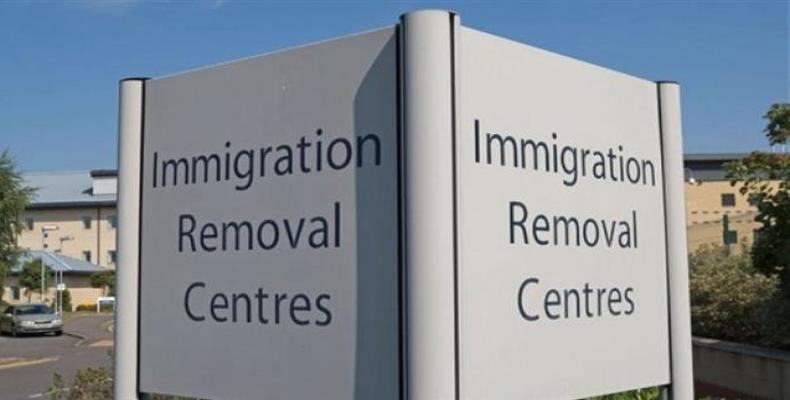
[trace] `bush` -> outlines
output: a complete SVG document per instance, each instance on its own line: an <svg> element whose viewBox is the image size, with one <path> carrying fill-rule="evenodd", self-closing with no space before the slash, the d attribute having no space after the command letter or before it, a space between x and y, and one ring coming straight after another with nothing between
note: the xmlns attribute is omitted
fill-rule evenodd
<svg viewBox="0 0 790 400"><path fill-rule="evenodd" d="M61 297L62 303L63 301L62 309L64 312L68 312L72 311L71 298L70 292L67 289L62 292ZM53 310L57 310L57 299L55 296L50 303L50 305Z"/></svg>
<svg viewBox="0 0 790 400"><path fill-rule="evenodd" d="M54 374L52 386L49 391L51 400L104 400L113 398L113 374L110 369L103 367L97 368L89 368L78 370L71 385L67 385L60 374Z"/></svg>
<svg viewBox="0 0 790 400"><path fill-rule="evenodd" d="M61 296L62 304L62 309L67 312L68 312L72 311L71 296L70 292L67 288L62 292Z"/></svg>
<svg viewBox="0 0 790 400"><path fill-rule="evenodd" d="M53 375L53 379L48 391L51 400L105 400L114 398L113 388L114 373L112 368L105 367L91 368L77 370L73 381L68 384L58 372ZM187 397L153 394L145 397L152 400L199 400ZM107 353L111 361L113 353L111 351Z"/></svg>
<svg viewBox="0 0 790 400"><path fill-rule="evenodd" d="M96 312L96 304L84 303L86 304L81 304L77 306L75 311L85 311Z"/></svg>
<svg viewBox="0 0 790 400"><path fill-rule="evenodd" d="M689 256L692 328L694 335L757 345L781 345L787 342L788 322L788 303L780 293L779 278L775 275L767 275L755 270L748 249L744 246L740 254L732 255L722 246L708 247L704 246Z"/></svg>
<svg viewBox="0 0 790 400"><path fill-rule="evenodd" d="M591 400L655 400L659 399L659 389L654 387L650 388L646 388L624 392L613 394L595 397Z"/></svg>

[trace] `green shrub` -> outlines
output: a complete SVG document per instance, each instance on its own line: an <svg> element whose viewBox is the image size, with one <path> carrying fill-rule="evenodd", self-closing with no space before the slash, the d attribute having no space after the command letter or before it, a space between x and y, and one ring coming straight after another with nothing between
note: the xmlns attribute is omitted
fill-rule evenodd
<svg viewBox="0 0 790 400"><path fill-rule="evenodd" d="M786 342L789 310L787 302L780 293L779 280L776 275L767 275L758 271L753 267L749 250L744 246L739 254L732 255L722 246L708 247L703 246L689 257L692 325L693 335L759 345L778 345Z"/></svg>
<svg viewBox="0 0 790 400"><path fill-rule="evenodd" d="M51 400L104 400L113 398L113 374L110 369L103 367L97 368L89 368L78 370L71 385L66 386L60 374L55 374L49 391Z"/></svg>
<svg viewBox="0 0 790 400"><path fill-rule="evenodd" d="M62 309L64 312L68 312L72 311L71 298L70 291L66 288L61 295L62 303L63 301ZM53 297L52 301L50 303L51 308L56 311L57 307L57 298Z"/></svg>
<svg viewBox="0 0 790 400"><path fill-rule="evenodd" d="M67 288L61 293L62 309L67 312L68 312L72 311L71 296L70 292Z"/></svg>
<svg viewBox="0 0 790 400"><path fill-rule="evenodd" d="M85 311L96 312L96 304L91 304L87 303L85 304L81 304L77 306L75 311Z"/></svg>
<svg viewBox="0 0 790 400"><path fill-rule="evenodd" d="M592 400L657 400L659 397L659 389L654 387L646 388L624 392L613 394L596 397L592 398Z"/></svg>

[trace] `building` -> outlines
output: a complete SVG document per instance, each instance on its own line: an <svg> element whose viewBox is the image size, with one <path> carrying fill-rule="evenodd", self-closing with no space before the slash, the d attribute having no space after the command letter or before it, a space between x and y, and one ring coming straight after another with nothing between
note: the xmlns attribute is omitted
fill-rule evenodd
<svg viewBox="0 0 790 400"><path fill-rule="evenodd" d="M48 274L58 274L62 276L62 281L69 290L71 297L71 304L75 307L81 304L95 304L98 297L105 295L105 288L92 288L90 280L92 275L98 273L106 271L106 268L81 260L51 251L37 250L32 250L23 254L11 269L5 281L4 294L3 300L11 304L23 303L31 301L38 302L52 303L56 295L56 285L50 285L43 298L39 291L29 293L22 288L19 282L19 275L25 263L40 258Z"/></svg>
<svg viewBox="0 0 790 400"><path fill-rule="evenodd" d="M17 239L17 245L23 249L36 251L42 250L47 252L31 252L39 255L52 271L63 270L63 278L72 296L72 305L95 304L96 298L102 295L104 291L90 287L90 274L115 268L116 258L116 233L117 219L116 212L117 174L115 170L94 170L90 171L57 171L24 173L23 177L27 186L37 189L31 205L21 216L24 229ZM12 303L28 301L26 293L21 293L13 267L5 284L3 300ZM14 267L21 272L21 265ZM33 300L39 301L34 295Z"/></svg>
<svg viewBox="0 0 790 400"><path fill-rule="evenodd" d="M48 250L99 265L114 269L116 260L116 230L117 222L116 209L117 175L115 170L32 172L23 175L27 185L37 189L32 205L22 215L24 230L18 239L18 246L25 249L38 250Z"/></svg>
<svg viewBox="0 0 790 400"><path fill-rule="evenodd" d="M739 192L739 185L733 186L725 177L724 164L744 158L749 154L731 153L727 154L687 154L684 158L684 164L686 183L686 214L689 252L703 245L723 245L730 244L734 250L740 249L740 243L753 243L754 233L761 225L753 220L757 214L756 208L749 203L748 197Z"/></svg>

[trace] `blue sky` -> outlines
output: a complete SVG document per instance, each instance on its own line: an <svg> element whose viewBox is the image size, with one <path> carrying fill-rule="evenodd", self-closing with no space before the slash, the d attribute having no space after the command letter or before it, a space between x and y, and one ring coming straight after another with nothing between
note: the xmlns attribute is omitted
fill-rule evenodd
<svg viewBox="0 0 790 400"><path fill-rule="evenodd" d="M458 11L465 25L649 79L679 81L682 85L686 152L739 152L767 149L761 116L772 102L787 102L790 91L789 64L790 12L787 1L519 2L471 2L449 3L425 2L253 2L249 1L157 2L119 1L90 1L60 2L1 2L0 12L0 148L10 148L23 170L114 168L116 160L117 80L131 76L159 76L206 65L392 24L402 12L424 8L448 8Z"/></svg>

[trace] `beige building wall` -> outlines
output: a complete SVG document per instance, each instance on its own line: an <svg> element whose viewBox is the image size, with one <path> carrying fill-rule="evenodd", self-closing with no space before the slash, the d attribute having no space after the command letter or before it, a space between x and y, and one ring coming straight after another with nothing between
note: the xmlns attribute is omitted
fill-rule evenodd
<svg viewBox="0 0 790 400"><path fill-rule="evenodd" d="M748 203L748 197L739 193L739 186L733 186L727 181L703 181L705 182L686 183L685 189L687 228L689 251L693 251L703 244L714 244L723 245L723 219L726 214L729 219L729 230L736 232L738 243L731 247L736 251L740 249L742 243L751 244L754 238L754 231L762 225L753 220L757 214L757 209ZM730 198L726 200L734 200L734 204L724 202L723 194Z"/></svg>
<svg viewBox="0 0 790 400"><path fill-rule="evenodd" d="M89 275L64 275L64 282L71 295L71 303L74 308L82 304L96 304L96 299L104 295L104 289L96 288L91 287ZM21 304L31 302L39 303L42 302L41 296L37 291L33 292L29 295L25 289L19 287L18 276L11 275L6 278L3 293L3 301L10 304ZM56 290L51 287L46 292L43 301L45 304L51 305L56 295ZM18 288L19 299L13 299L14 287Z"/></svg>
<svg viewBox="0 0 790 400"><path fill-rule="evenodd" d="M58 226L58 230L47 232L47 237L43 242L50 251L59 252L70 257L87 260L89 252L91 262L114 270L115 266L112 255L116 248L116 230L112 223L117 220L115 207L76 207L74 208L48 209L29 209L22 214L21 221L25 227L18 239L18 245L24 249L35 250L42 250L42 227L46 225ZM72 240L60 240L71 236ZM28 228L32 223L32 229Z"/></svg>

